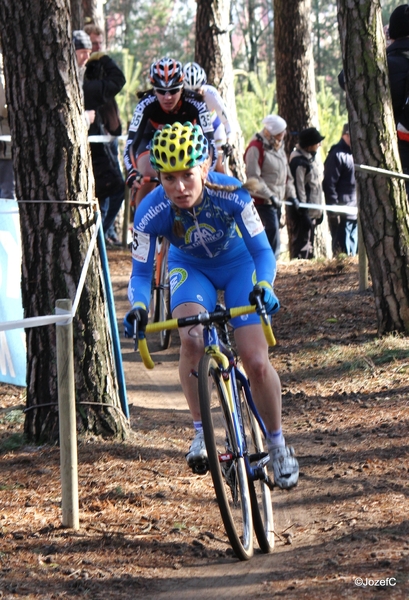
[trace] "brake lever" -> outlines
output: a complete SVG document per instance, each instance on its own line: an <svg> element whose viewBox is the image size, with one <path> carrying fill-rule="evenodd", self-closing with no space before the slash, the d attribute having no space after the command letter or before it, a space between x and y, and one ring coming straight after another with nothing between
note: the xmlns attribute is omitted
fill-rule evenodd
<svg viewBox="0 0 409 600"><path fill-rule="evenodd" d="M256 292L255 297L257 312L261 317L265 325L269 325L269 318L265 308L265 306L262 300L262 290L260 287L256 286L253 291Z"/></svg>
<svg viewBox="0 0 409 600"><path fill-rule="evenodd" d="M134 345L134 351L137 351L138 349L138 338L139 340L138 331L138 320L136 317L134 320L134 331L133 335Z"/></svg>

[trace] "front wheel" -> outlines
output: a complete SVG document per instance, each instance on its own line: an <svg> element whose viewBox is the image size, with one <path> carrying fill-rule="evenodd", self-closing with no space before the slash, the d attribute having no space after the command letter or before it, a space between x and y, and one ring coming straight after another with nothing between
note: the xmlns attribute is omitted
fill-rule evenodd
<svg viewBox="0 0 409 600"><path fill-rule="evenodd" d="M156 290L157 321L164 321L171 318L170 303L170 291L168 267L168 263L167 259L168 253L168 242L164 239L162 242L159 278L159 284ZM168 349L170 347L171 339L171 330L162 330L160 333L160 345L162 350Z"/></svg>
<svg viewBox="0 0 409 600"><path fill-rule="evenodd" d="M261 459L268 454L264 449L263 438L259 425L251 409L247 400L246 391L244 386L239 384L239 393L241 401L243 424L246 435L248 454L250 465L254 470L258 469L258 473L255 474L256 478L249 478L249 486L251 501L254 528L259 546L262 552L267 553L271 552L274 548L274 527L272 502L270 489L265 481L268 477L267 466L261 466Z"/></svg>
<svg viewBox="0 0 409 600"><path fill-rule="evenodd" d="M253 554L253 528L251 510L251 502L245 463L243 456L234 455L233 448L237 444L232 444L231 440L235 439L235 429L232 414L230 409L226 387L221 375L217 361L211 356L205 353L199 364L199 377L198 382L201 414L208 460L216 496L224 526L231 545L235 553L240 560L248 560Z"/></svg>

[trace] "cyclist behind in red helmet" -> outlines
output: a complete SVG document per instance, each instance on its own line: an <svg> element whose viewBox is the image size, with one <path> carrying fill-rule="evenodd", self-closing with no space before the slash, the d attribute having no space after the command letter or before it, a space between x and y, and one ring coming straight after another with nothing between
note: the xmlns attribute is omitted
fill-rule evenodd
<svg viewBox="0 0 409 600"><path fill-rule="evenodd" d="M144 183L141 177L156 177L157 173L153 169L150 163L149 153L152 139L156 131L162 129L164 125L187 121L200 125L209 143L211 168L215 166L217 155L214 139L214 131L209 110L202 96L192 91L183 89L183 80L184 76L181 63L169 57L164 57L150 65L150 80L153 87L142 94L141 98L135 109L129 129L124 155L124 162L127 173L127 185L136 192L134 201L136 208L142 199L155 187L155 183Z"/></svg>
<svg viewBox="0 0 409 600"><path fill-rule="evenodd" d="M197 62L190 62L185 64L183 68L184 78L184 88L198 93L202 95L211 114L214 131L214 136L215 142L218 152L218 158L215 170L222 173L227 172L223 163L223 151L226 156L230 156L232 151L231 141L235 135L235 131L232 120L228 115L228 110L221 96L218 91L214 86L207 84L207 76L205 71Z"/></svg>

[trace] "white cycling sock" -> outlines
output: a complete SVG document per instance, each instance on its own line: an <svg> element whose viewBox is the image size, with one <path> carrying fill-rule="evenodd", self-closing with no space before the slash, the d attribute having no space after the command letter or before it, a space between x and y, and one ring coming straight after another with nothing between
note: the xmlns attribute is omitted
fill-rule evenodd
<svg viewBox="0 0 409 600"><path fill-rule="evenodd" d="M196 433L203 431L202 421L193 421L194 428Z"/></svg>
<svg viewBox="0 0 409 600"><path fill-rule="evenodd" d="M285 445L285 439L282 432L282 428L278 429L280 430L274 431L268 431L267 434L267 440L269 444L269 446L274 447L284 447Z"/></svg>

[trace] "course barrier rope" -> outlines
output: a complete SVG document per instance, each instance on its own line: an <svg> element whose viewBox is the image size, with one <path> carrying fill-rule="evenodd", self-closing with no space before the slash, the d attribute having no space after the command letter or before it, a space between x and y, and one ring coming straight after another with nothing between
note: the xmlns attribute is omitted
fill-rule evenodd
<svg viewBox="0 0 409 600"><path fill-rule="evenodd" d="M76 313L80 299L92 254L95 246L99 229L101 225L101 215L98 213L95 229L92 235L81 273L77 289L77 292L72 305L72 312L62 315L49 315L34 317L30 317L20 320L4 322L0 322L0 331L4 331L21 328L29 328L42 326L52 324L67 324L72 320Z"/></svg>
<svg viewBox="0 0 409 600"><path fill-rule="evenodd" d="M355 169L373 174L380 174L385 175L391 178L395 177L396 178L400 178L405 180L409 180L409 175L401 173L395 172L380 168L370 166L361 164L355 164Z"/></svg>

